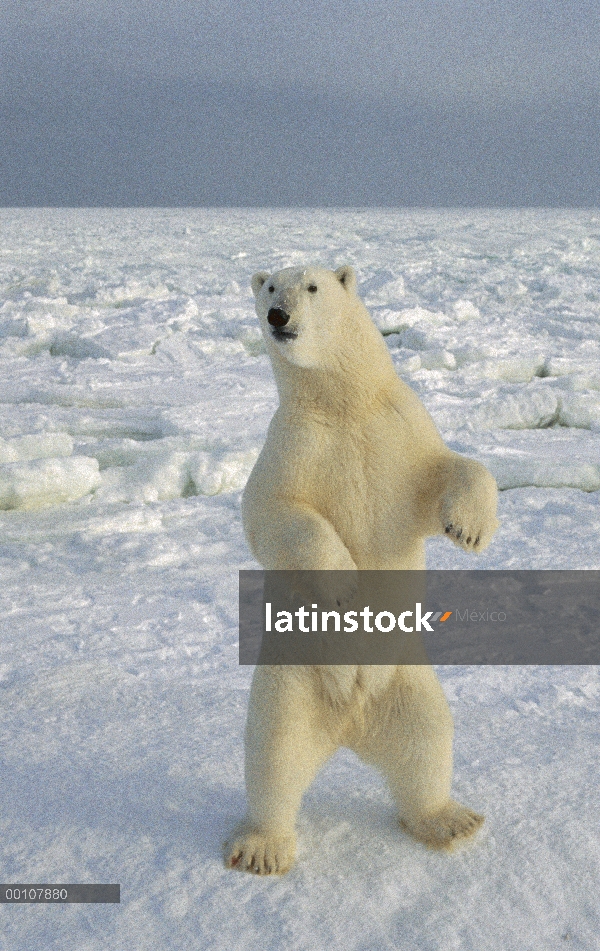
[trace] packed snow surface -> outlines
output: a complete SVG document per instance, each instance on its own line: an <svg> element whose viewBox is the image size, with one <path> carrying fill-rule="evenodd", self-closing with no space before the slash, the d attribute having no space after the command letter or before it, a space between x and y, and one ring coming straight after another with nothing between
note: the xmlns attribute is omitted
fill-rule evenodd
<svg viewBox="0 0 600 951"><path fill-rule="evenodd" d="M386 339L398 371L423 399L451 448L485 462L499 482L501 528L488 552L474 560L440 537L428 542L428 564L436 568L600 569L600 212L471 212L204 210L0 210L0 659L2 772L0 878L4 882L119 882L121 905L1 906L0 948L93 951L97 949L279 949L536 951L599 948L600 800L597 771L599 680L597 668L441 668L439 672L456 719L456 795L488 817L483 832L471 846L451 856L428 851L397 829L391 799L381 779L346 751L335 755L304 799L298 865L283 879L260 879L223 869L220 844L243 813L243 730L251 671L237 664L237 571L256 566L243 540L239 500L278 400L248 287L253 271L311 263L356 266L362 295Z"/></svg>

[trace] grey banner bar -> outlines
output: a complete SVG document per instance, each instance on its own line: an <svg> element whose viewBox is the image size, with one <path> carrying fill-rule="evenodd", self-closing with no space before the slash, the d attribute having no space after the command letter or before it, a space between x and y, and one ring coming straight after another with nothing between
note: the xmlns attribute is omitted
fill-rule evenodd
<svg viewBox="0 0 600 951"><path fill-rule="evenodd" d="M20 883L22 884L0 884L0 903L16 904L35 903L55 903L59 904L76 903L120 903L120 884L32 884Z"/></svg>
<svg viewBox="0 0 600 951"><path fill-rule="evenodd" d="M600 665L600 570L548 571L427 571L366 571L352 572L240 571L240 623L239 664L322 665L389 664Z"/></svg>

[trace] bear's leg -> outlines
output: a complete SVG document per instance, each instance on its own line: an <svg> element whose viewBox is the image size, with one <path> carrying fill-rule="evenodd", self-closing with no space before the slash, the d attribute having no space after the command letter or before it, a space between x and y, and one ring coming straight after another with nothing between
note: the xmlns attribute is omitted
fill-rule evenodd
<svg viewBox="0 0 600 951"><path fill-rule="evenodd" d="M374 708L373 722L367 721L363 733L352 746L361 758L377 767L385 775L398 806L401 826L419 840L433 848L450 849L460 840L470 836L483 824L483 817L451 799L453 724L451 714L440 684L432 669L426 666L407 666L399 668L392 689L383 701L384 709Z"/></svg>
<svg viewBox="0 0 600 951"><path fill-rule="evenodd" d="M293 864L296 850L295 824L302 796L320 768L339 745L331 739L319 714L319 698L307 668L257 666L252 684L245 743L248 810L246 818L225 847L225 866L260 874L286 873Z"/></svg>

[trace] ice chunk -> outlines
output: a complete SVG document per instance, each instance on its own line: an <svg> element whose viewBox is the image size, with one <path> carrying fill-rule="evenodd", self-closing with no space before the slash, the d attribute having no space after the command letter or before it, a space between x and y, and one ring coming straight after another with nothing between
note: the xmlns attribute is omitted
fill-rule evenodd
<svg viewBox="0 0 600 951"><path fill-rule="evenodd" d="M598 376L598 354L591 360L581 356L553 357L548 358L545 363L545 370L548 376L565 376L588 371L594 376Z"/></svg>
<svg viewBox="0 0 600 951"><path fill-rule="evenodd" d="M6 440L0 438L0 464L46 458L71 456L73 451L73 438L66 433L56 432L58 433L44 433L24 436Z"/></svg>
<svg viewBox="0 0 600 951"><path fill-rule="evenodd" d="M453 304L453 309L457 320L462 321L466 321L475 319L479 319L481 315L479 310L471 301L460 299Z"/></svg>
<svg viewBox="0 0 600 951"><path fill-rule="evenodd" d="M98 460L85 457L70 457L32 460L0 465L0 509L32 509L79 499L96 489L100 483Z"/></svg>
<svg viewBox="0 0 600 951"><path fill-rule="evenodd" d="M456 360L454 356L451 352L441 349L434 349L430 350L426 350L420 354L421 364L423 368L428 370L443 369L456 369Z"/></svg>
<svg viewBox="0 0 600 951"><path fill-rule="evenodd" d="M481 362L493 357L494 351L493 347L488 344L481 344L477 345L469 344L456 347L453 350L458 367L462 367L474 363Z"/></svg>
<svg viewBox="0 0 600 951"><path fill-rule="evenodd" d="M230 280L227 284L223 289L222 294L225 296L236 296L240 295L241 291L239 284L234 280Z"/></svg>
<svg viewBox="0 0 600 951"><path fill-rule="evenodd" d="M402 276L394 277L389 271L382 274L376 275L362 284L361 289L363 295L368 304L388 304L404 297L406 292L404 279Z"/></svg>
<svg viewBox="0 0 600 951"><path fill-rule="evenodd" d="M540 356L521 356L515 354L504 358L496 357L472 364L465 367L465 378L470 381L489 379L492 380L497 379L515 383L529 382L536 376L540 376L544 367L544 358Z"/></svg>
<svg viewBox="0 0 600 951"><path fill-rule="evenodd" d="M50 344L49 349L51 355L58 357L63 356L78 360L109 358L111 355L108 350L98 344L91 338L85 337L81 337L76 334L67 332L63 332L55 335Z"/></svg>
<svg viewBox="0 0 600 951"><path fill-rule="evenodd" d="M133 465L115 466L106 469L101 473L102 483L96 494L98 502L135 502L148 503L197 494L208 495L237 491L243 488L258 456L259 450L253 449L246 452L197 452L167 451L138 459Z"/></svg>
<svg viewBox="0 0 600 951"><path fill-rule="evenodd" d="M244 487L259 454L259 449L252 449L245 452L228 452L217 455L206 453L198 453L190 466L190 477L196 488L197 494L208 495L214 495L224 492L238 491Z"/></svg>
<svg viewBox="0 0 600 951"><path fill-rule="evenodd" d="M493 434L491 443L482 445L472 440L470 450L494 475L501 490L527 486L550 488L570 487L588 491L597 491L600 487L600 446L592 435L582 430L554 427L550 429L526 431L511 433L506 431Z"/></svg>
<svg viewBox="0 0 600 951"><path fill-rule="evenodd" d="M384 295L389 299L398 299L405 296L405 284L403 276L399 276L385 285L380 291L380 294Z"/></svg>
<svg viewBox="0 0 600 951"><path fill-rule="evenodd" d="M185 494L189 481L188 454L181 452L169 452L155 457L145 456L132 465L107 468L101 474L101 484L96 494L96 499L100 502L109 502L148 503L178 498Z"/></svg>
<svg viewBox="0 0 600 951"><path fill-rule="evenodd" d="M584 461L558 462L553 459L520 458L516 456L486 458L485 463L496 479L500 490L529 486L548 488L572 487L586 491L596 491L600 489L600 465Z"/></svg>
<svg viewBox="0 0 600 951"><path fill-rule="evenodd" d="M407 349L420 351L426 349L430 344L427 336L424 331L414 328L405 328L398 333L390 334L393 339L390 342Z"/></svg>
<svg viewBox="0 0 600 951"><path fill-rule="evenodd" d="M433 312L421 307L413 308L399 311L383 309L373 314L374 321L383 334L399 333L407 328L420 324L426 324L436 326L447 324L447 319L442 312Z"/></svg>
<svg viewBox="0 0 600 951"><path fill-rule="evenodd" d="M414 354L400 362L394 362L399 373L411 373L416 372L421 369L421 356L418 354Z"/></svg>
<svg viewBox="0 0 600 951"><path fill-rule="evenodd" d="M436 326L447 324L447 319L444 313L440 311L431 311L418 305L417 307L405 310L400 313L404 323L410 326L420 323L424 323Z"/></svg>
<svg viewBox="0 0 600 951"><path fill-rule="evenodd" d="M161 338L164 334L164 330L149 320L145 322L138 320L131 319L120 324L115 323L95 336L94 341L96 346L112 358L130 359L142 356L152 355Z"/></svg>
<svg viewBox="0 0 600 951"><path fill-rule="evenodd" d="M150 280L146 282L135 280L130 280L122 284L111 287L103 283L95 294L95 300L100 306L118 308L131 307L136 304L143 303L149 300L166 300L171 296L171 292L167 286L160 282L154 283Z"/></svg>
<svg viewBox="0 0 600 951"><path fill-rule="evenodd" d="M566 393L562 396L559 417L559 422L565 426L587 429L600 429L600 393Z"/></svg>
<svg viewBox="0 0 600 951"><path fill-rule="evenodd" d="M600 374L596 368L595 370L588 373L579 373L571 377L569 382L574 392L585 392L589 390L600 390Z"/></svg>
<svg viewBox="0 0 600 951"><path fill-rule="evenodd" d="M559 407L559 400L555 391L547 388L530 389L513 392L496 392L493 397L483 400L475 409L472 419L473 425L479 429L535 429L547 427L558 421Z"/></svg>
<svg viewBox="0 0 600 951"><path fill-rule="evenodd" d="M168 334L160 340L156 341L153 350L159 359L166 359L174 364L181 366L197 362L197 354L190 342L188 335L181 332L174 332Z"/></svg>

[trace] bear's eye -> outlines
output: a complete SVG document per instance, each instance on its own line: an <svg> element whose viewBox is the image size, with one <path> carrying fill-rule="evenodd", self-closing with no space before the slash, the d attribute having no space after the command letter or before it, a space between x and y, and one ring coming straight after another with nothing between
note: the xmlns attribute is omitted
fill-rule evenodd
<svg viewBox="0 0 600 951"><path fill-rule="evenodd" d="M273 293L275 288L273 287L275 286L271 285L268 287L268 291L271 293Z"/></svg>
<svg viewBox="0 0 600 951"><path fill-rule="evenodd" d="M317 292L317 286L313 284L312 284L308 286L307 290L311 293L313 293L313 294Z"/></svg>

